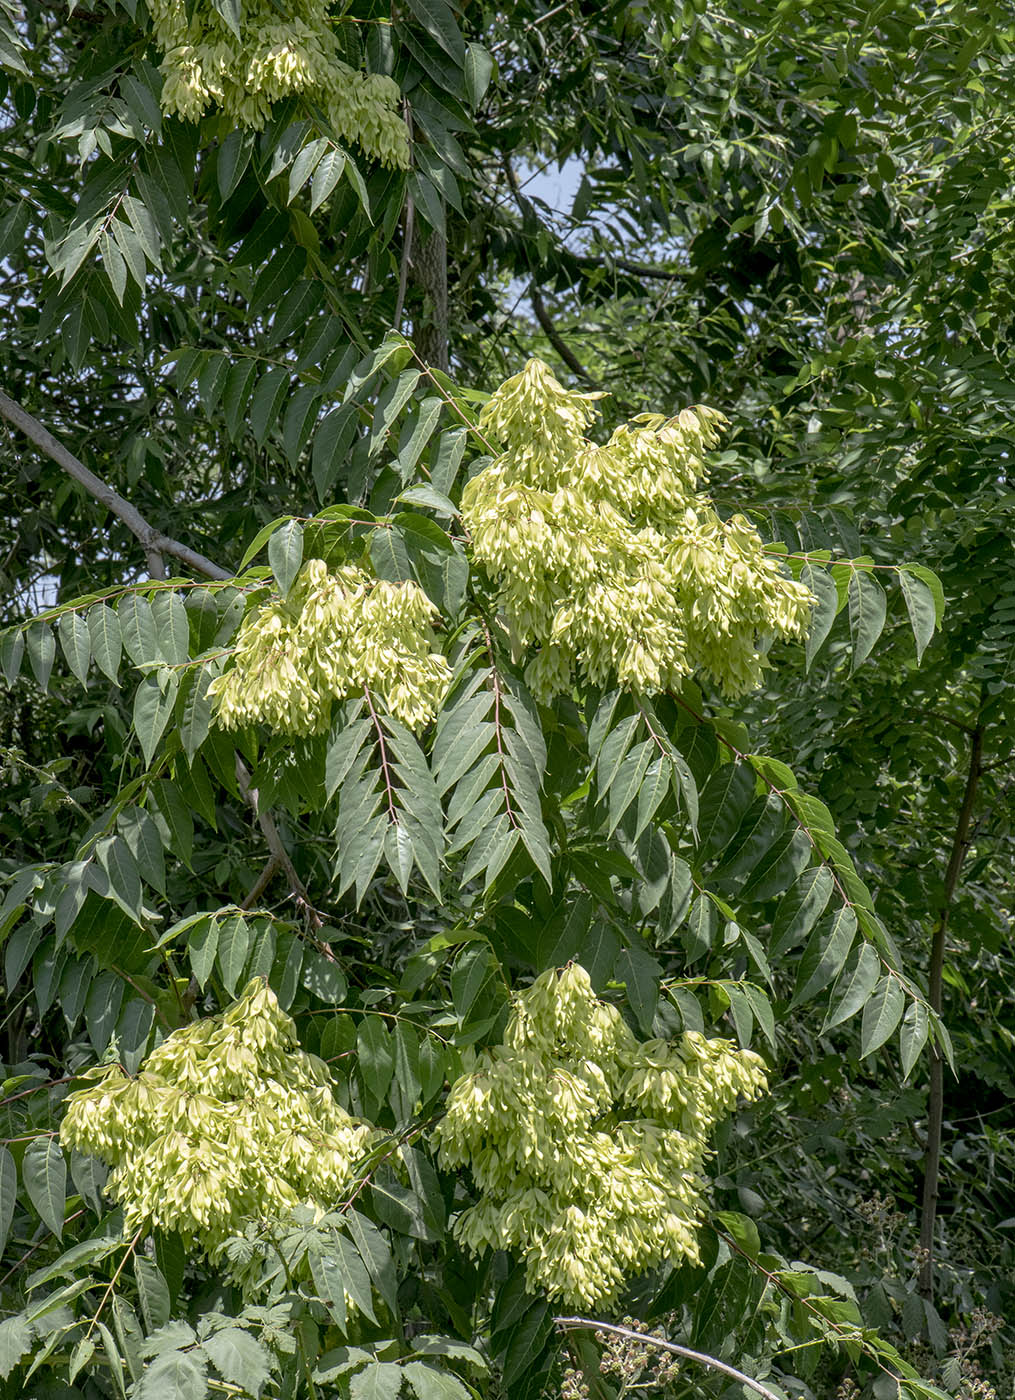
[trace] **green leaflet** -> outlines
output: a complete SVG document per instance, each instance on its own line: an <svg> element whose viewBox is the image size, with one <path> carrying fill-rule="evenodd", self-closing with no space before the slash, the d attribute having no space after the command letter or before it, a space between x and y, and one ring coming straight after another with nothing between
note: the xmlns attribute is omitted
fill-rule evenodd
<svg viewBox="0 0 1015 1400"><path fill-rule="evenodd" d="M705 784L700 795L698 820L699 847L704 857L714 857L720 854L732 839L745 815L755 791L755 777L749 766L736 762L721 766Z"/></svg>
<svg viewBox="0 0 1015 1400"><path fill-rule="evenodd" d="M932 638L938 619L938 603L936 594L929 584L915 572L913 568L901 567L898 577L913 631L918 661L922 660L923 655ZM943 609L943 593L940 601Z"/></svg>
<svg viewBox="0 0 1015 1400"><path fill-rule="evenodd" d="M269 1352L255 1337L237 1327L228 1327L215 1333L204 1341L203 1350L224 1381L238 1387L252 1395L258 1395L269 1379L272 1368L272 1360Z"/></svg>
<svg viewBox="0 0 1015 1400"><path fill-rule="evenodd" d="M201 1351L173 1351L158 1356L144 1372L137 1387L138 1400L205 1400L208 1390L206 1369L207 1364Z"/></svg>
<svg viewBox="0 0 1015 1400"><path fill-rule="evenodd" d="M59 1238L63 1233L66 1190L67 1170L63 1152L58 1144L50 1137L34 1138L25 1150L22 1166L24 1185L30 1201L45 1225Z"/></svg>
<svg viewBox="0 0 1015 1400"><path fill-rule="evenodd" d="M848 599L850 630L853 646L852 670L856 670L870 654L883 629L886 617L887 603L884 591L874 575L857 566L851 573L849 581Z"/></svg>
<svg viewBox="0 0 1015 1400"><path fill-rule="evenodd" d="M395 1363L373 1361L352 1376L349 1383L350 1400L395 1400L401 1391L403 1376L402 1368Z"/></svg>
<svg viewBox="0 0 1015 1400"><path fill-rule="evenodd" d="M833 991L824 1025L824 1029L829 1029L849 1019L864 1007L873 991L881 971L881 962L871 944L863 941L854 951L840 974Z"/></svg>
<svg viewBox="0 0 1015 1400"><path fill-rule="evenodd" d="M298 573L303 560L303 528L297 520L289 520L270 536L268 543L268 556L271 567L283 595L287 594Z"/></svg>
<svg viewBox="0 0 1015 1400"><path fill-rule="evenodd" d="M856 915L850 906L842 906L816 927L800 960L793 1000L797 1006L816 995L840 972L852 947L857 928Z"/></svg>
<svg viewBox="0 0 1015 1400"><path fill-rule="evenodd" d="M889 975L882 979L865 1006L861 1028L861 1058L866 1057L882 1046L894 1033L902 1016L905 1005L905 995L896 977Z"/></svg>
<svg viewBox="0 0 1015 1400"><path fill-rule="evenodd" d="M0 1254L5 1246L15 1211L17 1195L17 1172L15 1163L8 1148L0 1146Z"/></svg>
<svg viewBox="0 0 1015 1400"><path fill-rule="evenodd" d="M143 676L134 695L133 722L142 750L146 765L150 766L173 711L179 682L177 673L161 667L158 672Z"/></svg>

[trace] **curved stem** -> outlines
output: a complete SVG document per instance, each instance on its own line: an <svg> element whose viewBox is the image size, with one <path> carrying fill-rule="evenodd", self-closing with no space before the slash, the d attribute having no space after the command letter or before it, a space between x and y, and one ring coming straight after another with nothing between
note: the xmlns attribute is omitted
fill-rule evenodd
<svg viewBox="0 0 1015 1400"><path fill-rule="evenodd" d="M140 541L145 551L151 576L156 579L166 577L161 555L171 555L209 578L223 580L233 577L229 572L181 542L163 534L147 521L135 507L89 469L47 430L40 422L0 390L0 416L22 432L93 497L120 519Z"/></svg>
<svg viewBox="0 0 1015 1400"><path fill-rule="evenodd" d="M769 1400L779 1400L775 1393L760 1382L735 1368L707 1354L695 1351L651 1334L620 1326L580 1317L556 1317L552 1320L557 1326L565 1329L574 1328L586 1328L596 1331L603 1331L658 1348L691 1360L723 1373Z"/></svg>

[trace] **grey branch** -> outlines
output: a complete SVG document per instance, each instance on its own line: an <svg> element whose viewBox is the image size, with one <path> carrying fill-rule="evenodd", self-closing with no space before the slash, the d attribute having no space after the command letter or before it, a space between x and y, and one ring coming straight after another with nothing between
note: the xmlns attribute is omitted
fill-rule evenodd
<svg viewBox="0 0 1015 1400"><path fill-rule="evenodd" d="M581 362L569 348L555 327L534 279L530 284L529 297L537 321L563 362L579 377L589 384L593 382L589 374Z"/></svg>
<svg viewBox="0 0 1015 1400"><path fill-rule="evenodd" d="M241 903L240 907L245 910L253 908L281 865L280 861L276 854L272 853L251 889Z"/></svg>
<svg viewBox="0 0 1015 1400"><path fill-rule="evenodd" d="M628 272L638 277L666 281L675 281L684 280L687 274L682 271L672 271L637 262L611 254L601 257L571 254L569 249L568 253L580 267L591 268L602 268L608 271L620 270Z"/></svg>
<svg viewBox="0 0 1015 1400"><path fill-rule="evenodd" d="M295 868L270 812L259 807L258 792L251 785L251 775L240 755L235 753L235 763L237 780L242 796L253 811L277 868L281 868L285 874L293 891L309 905L308 893Z"/></svg>
<svg viewBox="0 0 1015 1400"><path fill-rule="evenodd" d="M529 297L536 320L561 359L573 372L587 383L593 383L591 377L580 361L563 340L552 321L536 281L532 279L529 289ZM524 220L531 207L522 194L510 160L505 153L503 157L503 164L509 187Z"/></svg>
<svg viewBox="0 0 1015 1400"><path fill-rule="evenodd" d="M583 1328L607 1332L673 1353L723 1373L770 1400L779 1400L775 1393L753 1378L712 1356L689 1349L649 1333L580 1317L554 1317L554 1324L565 1329Z"/></svg>
<svg viewBox="0 0 1015 1400"><path fill-rule="evenodd" d="M147 521L133 505L97 476L54 437L39 421L0 390L0 415L23 433L52 460L81 485L94 498L120 519L140 541L145 551L152 578L165 577L161 556L170 555L206 577L224 581L233 575L193 549L159 531Z"/></svg>

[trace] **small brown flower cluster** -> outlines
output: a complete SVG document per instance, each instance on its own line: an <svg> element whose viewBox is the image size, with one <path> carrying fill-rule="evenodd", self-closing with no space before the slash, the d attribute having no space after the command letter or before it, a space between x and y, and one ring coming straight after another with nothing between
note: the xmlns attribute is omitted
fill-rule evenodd
<svg viewBox="0 0 1015 1400"><path fill-rule="evenodd" d="M972 1310L968 1317L968 1322L949 1329L949 1338L954 1353L958 1360L963 1380L958 1400L997 1400L996 1388L983 1377L983 1367L974 1354L981 1347L988 1344L1004 1325L1003 1319L981 1306Z"/></svg>
<svg viewBox="0 0 1015 1400"><path fill-rule="evenodd" d="M590 1395L590 1389L581 1371L568 1367L564 1372L562 1377L559 1395L561 1400L587 1400Z"/></svg>
<svg viewBox="0 0 1015 1400"><path fill-rule="evenodd" d="M846 1376L841 1381L836 1391L835 1400L857 1400L860 1394L860 1390L855 1381L850 1377Z"/></svg>
<svg viewBox="0 0 1015 1400"><path fill-rule="evenodd" d="M965 1381L958 1400L997 1400L997 1393L994 1387L988 1382L976 1376Z"/></svg>
<svg viewBox="0 0 1015 1400"><path fill-rule="evenodd" d="M656 1339L646 1331L645 1324L629 1315L622 1320L622 1325L632 1331L645 1333L646 1342L600 1330L596 1330L595 1337L603 1348L599 1368L603 1375L615 1377L626 1388L643 1379L652 1388L661 1388L676 1378L680 1368L680 1358L666 1351L661 1354L651 1343Z"/></svg>
<svg viewBox="0 0 1015 1400"><path fill-rule="evenodd" d="M869 1224L878 1229L882 1236L889 1236L895 1234L905 1222L905 1215L895 1210L895 1199L891 1194L883 1195L876 1190L870 1197L859 1200L856 1207L857 1213Z"/></svg>
<svg viewBox="0 0 1015 1400"><path fill-rule="evenodd" d="M969 1314L967 1323L961 1323L949 1329L949 1339L951 1347L965 1367L969 1366L968 1375L979 1375L978 1363L969 1359L976 1350L983 1345L989 1343L990 1339L1000 1331L1004 1324L1002 1319L985 1308L977 1307Z"/></svg>

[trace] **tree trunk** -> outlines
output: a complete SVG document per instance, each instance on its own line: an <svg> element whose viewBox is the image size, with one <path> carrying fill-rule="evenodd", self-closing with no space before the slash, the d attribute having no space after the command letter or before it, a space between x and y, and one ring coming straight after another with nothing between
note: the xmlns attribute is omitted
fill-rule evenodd
<svg viewBox="0 0 1015 1400"><path fill-rule="evenodd" d="M929 975L929 1005L940 1016L943 1000L943 967L950 908L969 843L970 824L982 767L983 722L978 718L972 733L970 757L965 788L958 817L945 879L942 903L932 942ZM937 1209L943 1122L943 1060L938 1046L933 1046L931 1052L927 1142L924 1161L924 1175L921 1214L919 1291L927 1299L932 1299L934 1286L934 1233Z"/></svg>
<svg viewBox="0 0 1015 1400"><path fill-rule="evenodd" d="M413 322L413 338L418 355L430 366L447 373L449 368L449 333L447 246L445 235L435 231L424 234L417 220L412 237L411 270L412 280L423 294L422 304Z"/></svg>

